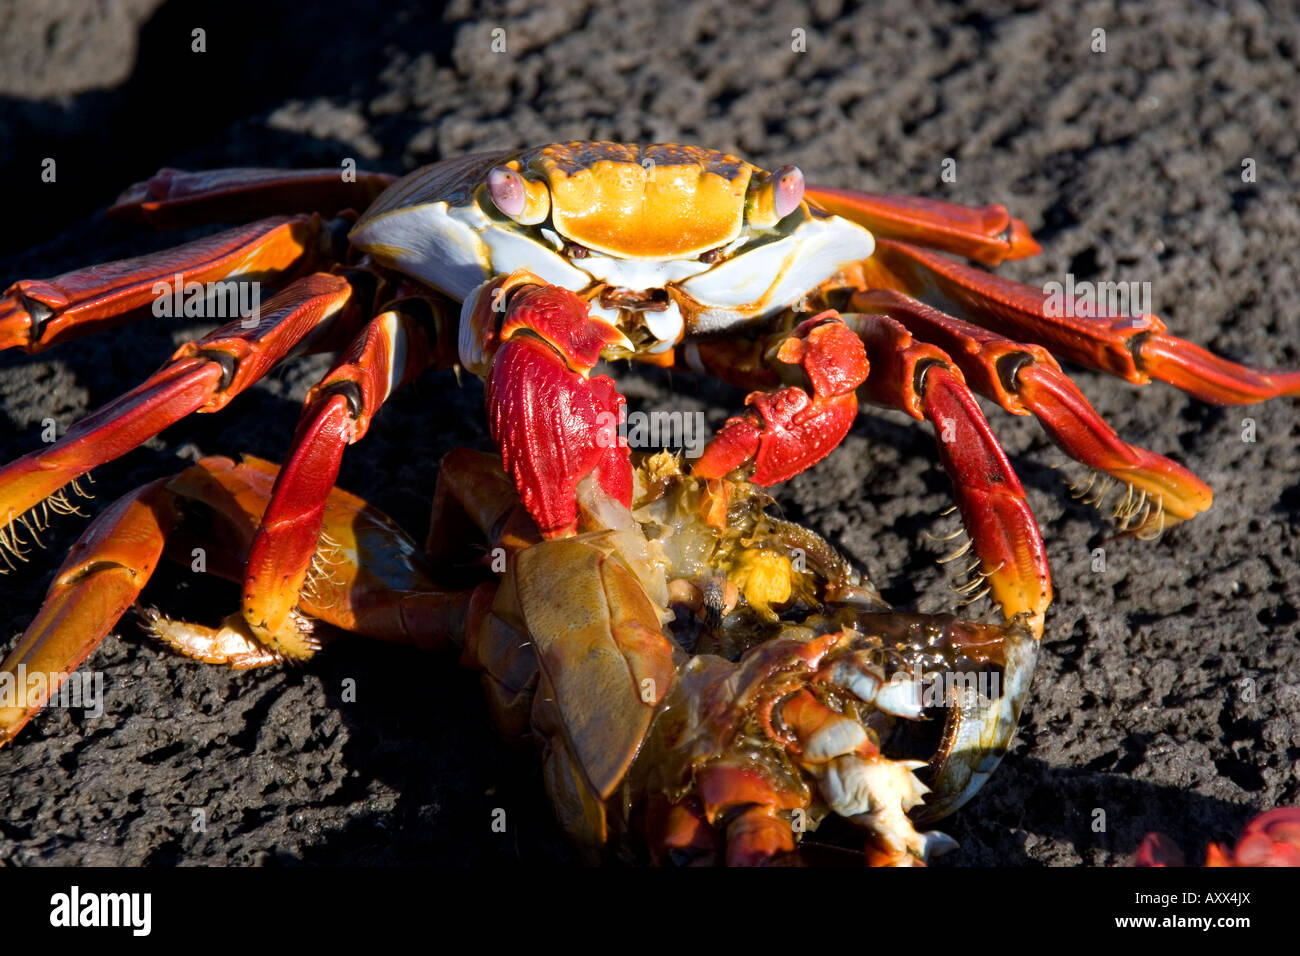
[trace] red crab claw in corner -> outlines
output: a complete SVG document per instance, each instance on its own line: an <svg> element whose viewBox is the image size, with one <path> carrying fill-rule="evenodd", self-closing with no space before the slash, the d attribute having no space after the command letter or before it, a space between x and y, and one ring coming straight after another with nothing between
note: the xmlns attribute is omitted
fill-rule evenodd
<svg viewBox="0 0 1300 956"><path fill-rule="evenodd" d="M1300 807L1282 807L1264 813L1252 820L1243 831L1234 849L1230 850L1221 844L1213 843L1209 845L1205 866L1211 867L1300 867ZM1184 865L1183 854L1169 838L1159 832L1146 835L1139 848L1134 863L1137 867L1163 867Z"/></svg>
<svg viewBox="0 0 1300 956"><path fill-rule="evenodd" d="M587 303L565 289L532 284L512 295L486 381L486 400L490 431L524 504L544 535L551 538L571 532L576 525L576 484L593 472L603 490L628 506L631 500L632 474L628 448L618 432L626 403L608 376L588 376L607 346L632 347L619 330L590 316Z"/></svg>

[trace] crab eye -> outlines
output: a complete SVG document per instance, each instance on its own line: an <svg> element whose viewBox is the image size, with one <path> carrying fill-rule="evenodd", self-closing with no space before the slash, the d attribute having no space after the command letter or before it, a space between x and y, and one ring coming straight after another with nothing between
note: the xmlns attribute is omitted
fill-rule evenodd
<svg viewBox="0 0 1300 956"><path fill-rule="evenodd" d="M769 228L795 211L803 200L805 185L804 176L797 166L787 165L779 168L755 184L754 190L751 194L747 217L748 222L755 227Z"/></svg>
<svg viewBox="0 0 1300 956"><path fill-rule="evenodd" d="M549 213L549 192L544 184L530 182L515 170L498 165L488 172L486 183L488 194L493 204L506 216L524 225L533 225L544 221Z"/></svg>
<svg viewBox="0 0 1300 956"><path fill-rule="evenodd" d="M773 174L775 211L778 219L784 218L796 209L802 201L805 187L804 177L798 166L788 165L780 168Z"/></svg>
<svg viewBox="0 0 1300 956"><path fill-rule="evenodd" d="M527 196L522 177L515 171L501 167L495 167L488 173L487 182L489 194L493 202L502 213L513 218L521 214L525 208Z"/></svg>

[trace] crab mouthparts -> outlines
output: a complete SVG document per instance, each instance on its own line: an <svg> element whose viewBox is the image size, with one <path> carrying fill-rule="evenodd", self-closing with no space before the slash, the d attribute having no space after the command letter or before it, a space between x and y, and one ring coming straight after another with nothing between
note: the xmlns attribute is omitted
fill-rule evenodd
<svg viewBox="0 0 1300 956"><path fill-rule="evenodd" d="M668 310L670 302L666 288L635 290L623 288L606 287L599 293L599 301L601 306L608 309L616 309L632 312L659 312Z"/></svg>

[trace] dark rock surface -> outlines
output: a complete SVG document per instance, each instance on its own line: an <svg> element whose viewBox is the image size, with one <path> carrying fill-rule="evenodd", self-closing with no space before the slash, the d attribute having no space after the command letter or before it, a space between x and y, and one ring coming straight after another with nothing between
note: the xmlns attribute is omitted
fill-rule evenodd
<svg viewBox="0 0 1300 956"><path fill-rule="evenodd" d="M401 3L356 15L345 3L105 4L95 13L20 0L7 7L0 70L0 152L8 210L0 250L0 285L162 247L177 240L106 223L96 211L158 167L361 165L397 172L461 151L570 138L691 141L742 154L765 167L798 162L812 181L1009 205L1044 242L1044 256L1003 270L1035 284L1073 271L1077 279L1150 281L1156 310L1176 332L1244 362L1300 366L1299 25L1289 4L1235 4L1231 12L1192 2L958 5L934 2L692 3ZM1076 369L1082 389L1127 439L1183 460L1216 489L1214 509L1153 543L1114 539L1095 511L1071 499L1053 466L1066 461L1033 423L988 409L1044 528L1057 589L1035 687L1015 748L983 792L944 827L963 844L952 865L1124 864L1147 830L1163 829L1198 858L1207 839L1229 839L1255 811L1299 800L1300 421L1293 401L1233 410L1207 406L1158 383L1142 390ZM47 710L0 757L0 857L10 863L546 863L573 858L556 832L532 758L493 737L475 678L443 660L356 639L335 644L303 667L238 674L181 660L149 642L129 620L91 658L107 684L104 718ZM949 597L924 531L941 532L950 494L927 431L896 414L867 414L831 458L779 491L786 514L830 536L900 605L941 611ZM157 318L31 357L0 354L0 460L37 448L43 418L66 426L151 373L196 327ZM486 447L479 385L432 374L394 398L344 464L341 479L422 537L439 456L460 443ZM216 416L196 416L95 474L93 509L206 453L282 456L306 391L328 360L294 361ZM62 518L45 537L46 550L0 581L4 641L21 634L84 519ZM637 371L620 375L633 407L703 409L715 425L740 405L739 393ZM168 608L210 618L233 606L236 592L166 570L150 593ZM57 158L57 183L39 181L44 156ZM207 53L190 52L193 28L206 29ZM957 160L957 183L940 182L940 163ZM507 834L490 830L495 807L507 810ZM344 679L357 680L358 701L340 701ZM490 52L494 28L505 29L506 53ZM1094 29L1106 30L1106 53L1090 52ZM1243 159L1255 160L1258 182L1242 183ZM805 30L806 53L791 52L792 30ZM1254 419L1257 442L1242 441L1242 419ZM1093 572L1093 549L1105 548L1106 571Z"/></svg>

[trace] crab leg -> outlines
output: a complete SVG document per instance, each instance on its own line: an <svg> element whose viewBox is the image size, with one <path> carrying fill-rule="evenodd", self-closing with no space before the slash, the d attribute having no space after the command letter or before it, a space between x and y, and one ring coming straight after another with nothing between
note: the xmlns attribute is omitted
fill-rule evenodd
<svg viewBox="0 0 1300 956"><path fill-rule="evenodd" d="M149 223L161 229L217 221L235 221L276 213L317 212L332 216L348 208L362 212L397 178L388 174L357 171L351 180L345 180L343 169L286 170L280 169L232 168L194 172L165 168L146 181L131 185L107 211L110 216Z"/></svg>
<svg viewBox="0 0 1300 956"><path fill-rule="evenodd" d="M868 228L877 239L899 239L971 258L988 265L999 265L1002 261L1026 258L1042 252L1023 221L1013 218L1003 205L974 207L920 197L870 193L827 187L810 187L804 192L808 198L832 212Z"/></svg>
<svg viewBox="0 0 1300 956"><path fill-rule="evenodd" d="M0 298L0 350L16 346L31 354L72 338L95 333L128 320L133 313L193 283L256 281L319 265L328 258L322 246L323 235L319 216L271 217L160 252L80 269L49 280L20 280L9 287Z"/></svg>
<svg viewBox="0 0 1300 956"><path fill-rule="evenodd" d="M1015 415L1034 414L1057 445L1076 459L1142 492L1142 501L1150 501L1153 507L1144 509L1145 520L1128 528L1137 510L1117 513L1126 529L1139 535L1187 519L1209 507L1213 492L1191 472L1171 460L1125 443L1100 417L1075 385L1066 377L1048 351L1040 346L1019 344L980 327L958 320L896 291L874 289L853 294L847 307L850 312L885 313L902 324L917 338L937 346L951 356L974 389ZM1134 505L1131 494L1124 504Z"/></svg>
<svg viewBox="0 0 1300 956"><path fill-rule="evenodd" d="M730 418L694 465L694 473L705 478L719 478L752 459L755 465L753 483L766 486L783 481L821 460L841 442L856 417L858 408L855 390L868 375L868 361L861 344L836 312L827 312L803 322L781 345L776 358L787 365L802 365L814 389L811 397L802 387L790 386L768 392L752 392L745 400L754 409L745 416Z"/></svg>
<svg viewBox="0 0 1300 956"><path fill-rule="evenodd" d="M254 328L246 327L249 320L237 320L179 349L168 364L141 385L81 420L50 448L28 454L0 469L0 516L8 523L89 470L119 457L191 412L217 412L297 348L327 348L338 334L352 334L363 313L355 301L353 285L343 276L317 273L297 281L266 303Z"/></svg>
<svg viewBox="0 0 1300 956"><path fill-rule="evenodd" d="M177 520L162 480L150 483L116 502L90 526L73 548L54 579L42 607L13 650L0 662L0 671L22 695L18 703L0 707L0 745L8 743L100 642L135 600L159 561L166 537Z"/></svg>
<svg viewBox="0 0 1300 956"><path fill-rule="evenodd" d="M302 612L338 627L382 641L410 644L422 650L436 650L461 642L470 592L444 589L435 583L417 545L392 520L358 496L334 487L326 497L318 548L300 597ZM207 503L222 506L236 544L231 548L242 560L218 573L238 582L244 577L242 557L248 554L270 500L280 469L272 463L248 456L237 466L225 459L205 459L206 472L218 472L219 491L202 470L190 469L172 484L174 490ZM293 622L289 622L277 633L256 636L277 650L285 651L285 640L293 641ZM224 504L232 494L238 501L239 511Z"/></svg>
<svg viewBox="0 0 1300 956"><path fill-rule="evenodd" d="M1256 369L1225 360L1187 341L1165 334L1166 325L1155 315L1089 317L1051 314L1050 293L964 265L907 243L880 240L872 257L861 265L867 288L893 288L1017 340L1042 344L1058 356L1118 376L1133 384L1144 385L1153 377L1169 383L1206 402L1225 405L1246 404L1285 395L1300 396L1300 371Z"/></svg>
<svg viewBox="0 0 1300 956"><path fill-rule="evenodd" d="M883 315L847 315L844 320L861 337L872 365L862 391L873 402L930 421L937 432L939 456L953 483L956 501L990 591L1009 622L1022 615L1035 634L1042 634L1043 615L1051 599L1050 575L1041 536L1019 481L960 372L941 349L916 340L900 322Z"/></svg>
<svg viewBox="0 0 1300 956"><path fill-rule="evenodd" d="M243 614L255 633L280 632L295 605L317 548L328 495L336 482L344 448L365 436L371 419L395 389L411 381L435 364L450 365L454 358L437 350L438 330L455 321L448 303L434 300L411 300L372 319L327 375L308 394L288 456L278 476L270 502L251 547L243 585Z"/></svg>

